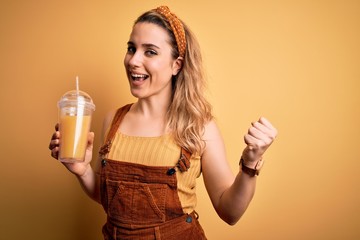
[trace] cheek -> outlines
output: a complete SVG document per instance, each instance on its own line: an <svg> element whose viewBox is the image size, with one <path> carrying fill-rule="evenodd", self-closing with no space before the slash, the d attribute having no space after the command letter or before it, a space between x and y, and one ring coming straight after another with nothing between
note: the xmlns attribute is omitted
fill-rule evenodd
<svg viewBox="0 0 360 240"><path fill-rule="evenodd" d="M153 61L147 65L149 71L152 71L153 73L158 72L158 74L162 74L167 75L169 74L172 75L172 67L170 63L169 62L161 61Z"/></svg>
<svg viewBox="0 0 360 240"><path fill-rule="evenodd" d="M127 67L129 60L129 58L127 54L125 54L123 61L124 66Z"/></svg>

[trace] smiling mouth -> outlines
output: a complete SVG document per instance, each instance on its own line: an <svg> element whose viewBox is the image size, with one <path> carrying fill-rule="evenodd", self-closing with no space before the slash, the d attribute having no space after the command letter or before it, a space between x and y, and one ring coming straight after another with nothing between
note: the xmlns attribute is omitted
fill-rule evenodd
<svg viewBox="0 0 360 240"><path fill-rule="evenodd" d="M132 80L135 81L142 81L146 80L149 76L144 74L132 74L134 73L130 74Z"/></svg>

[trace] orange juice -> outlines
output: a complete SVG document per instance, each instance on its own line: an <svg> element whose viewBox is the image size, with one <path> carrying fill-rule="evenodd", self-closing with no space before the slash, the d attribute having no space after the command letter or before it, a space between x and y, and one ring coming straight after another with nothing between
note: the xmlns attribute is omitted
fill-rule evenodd
<svg viewBox="0 0 360 240"><path fill-rule="evenodd" d="M90 128L91 120L91 116L88 115L82 116L81 115L77 116L63 115L65 116L60 116L60 148L59 159L62 161L68 162L83 161L84 159L87 144L88 134Z"/></svg>
<svg viewBox="0 0 360 240"><path fill-rule="evenodd" d="M78 78L77 80L77 89L66 92L61 98L58 104L59 111L60 135L60 141L59 160L63 162L73 162L84 161L84 158L87 145L88 134L90 130L91 118L92 114L95 109L95 106L90 96L86 93L78 89Z"/></svg>

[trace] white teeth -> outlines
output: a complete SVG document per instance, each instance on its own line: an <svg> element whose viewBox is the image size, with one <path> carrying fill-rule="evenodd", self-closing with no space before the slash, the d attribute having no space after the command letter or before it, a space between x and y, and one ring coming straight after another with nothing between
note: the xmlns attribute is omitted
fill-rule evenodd
<svg viewBox="0 0 360 240"><path fill-rule="evenodd" d="M131 74L132 77L137 78L145 78L146 76L147 75L135 74Z"/></svg>

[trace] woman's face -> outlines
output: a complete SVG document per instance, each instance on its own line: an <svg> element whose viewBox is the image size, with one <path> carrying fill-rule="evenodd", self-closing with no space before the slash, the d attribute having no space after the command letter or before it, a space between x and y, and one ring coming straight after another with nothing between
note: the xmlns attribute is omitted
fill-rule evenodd
<svg viewBox="0 0 360 240"><path fill-rule="evenodd" d="M142 22L143 23L138 23L133 27L128 44L128 49L124 59L124 63L128 78L132 95L140 99L150 98L165 98L165 100L170 99L172 90L171 81L172 75L176 75L179 71L181 67L181 59L172 59L172 48L170 44L168 33L162 28L152 23Z"/></svg>

